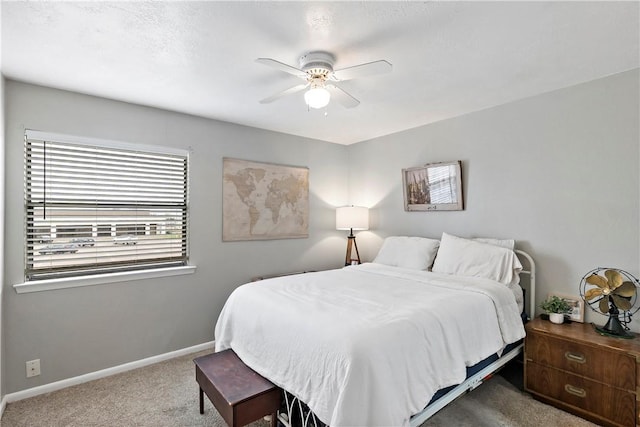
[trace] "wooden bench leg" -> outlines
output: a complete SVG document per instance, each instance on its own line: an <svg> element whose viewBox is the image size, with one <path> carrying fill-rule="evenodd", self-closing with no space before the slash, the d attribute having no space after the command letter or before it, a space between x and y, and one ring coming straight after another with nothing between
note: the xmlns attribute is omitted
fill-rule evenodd
<svg viewBox="0 0 640 427"><path fill-rule="evenodd" d="M270 427L277 427L277 412L276 412L272 414L271 413Z"/></svg>
<svg viewBox="0 0 640 427"><path fill-rule="evenodd" d="M202 388L199 388L199 400L200 414L204 414L204 394Z"/></svg>

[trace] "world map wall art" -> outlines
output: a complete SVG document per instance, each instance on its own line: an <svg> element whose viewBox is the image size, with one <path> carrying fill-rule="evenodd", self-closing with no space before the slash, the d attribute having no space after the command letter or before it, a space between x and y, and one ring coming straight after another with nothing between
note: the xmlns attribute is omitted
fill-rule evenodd
<svg viewBox="0 0 640 427"><path fill-rule="evenodd" d="M237 241L300 238L308 238L309 196L309 168L270 164L230 158L223 158L223 241Z"/></svg>

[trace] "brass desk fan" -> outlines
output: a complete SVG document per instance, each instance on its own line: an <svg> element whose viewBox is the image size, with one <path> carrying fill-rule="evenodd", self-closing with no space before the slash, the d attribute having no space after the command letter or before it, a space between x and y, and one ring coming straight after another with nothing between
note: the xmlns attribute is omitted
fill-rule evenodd
<svg viewBox="0 0 640 427"><path fill-rule="evenodd" d="M631 321L632 315L636 313L640 307L636 307L637 295L637 289L640 285L640 281L624 270L613 268L597 268L585 274L580 283L580 295L591 309L601 314L610 316L605 326L595 328L600 334L620 338L635 338L627 326Z"/></svg>

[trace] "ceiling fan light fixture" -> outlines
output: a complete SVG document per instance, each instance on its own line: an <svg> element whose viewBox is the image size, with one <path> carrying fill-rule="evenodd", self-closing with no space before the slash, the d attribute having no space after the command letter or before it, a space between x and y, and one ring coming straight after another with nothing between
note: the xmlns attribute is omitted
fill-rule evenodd
<svg viewBox="0 0 640 427"><path fill-rule="evenodd" d="M334 82L340 82L364 76L386 73L392 71L392 64L385 60L379 60L351 66L334 71L333 67L335 58L331 53L323 51L313 51L305 54L299 59L300 68L283 63L271 58L256 58L257 62L306 80L306 84L300 84L258 101L262 104L270 103L286 95L296 94L308 88L304 95L308 108L320 109L327 106L331 99L346 108L353 108L361 104L358 100Z"/></svg>
<svg viewBox="0 0 640 427"><path fill-rule="evenodd" d="M330 92L326 88L322 87L313 87L304 94L304 98L306 103L310 108L319 109L327 106L330 100Z"/></svg>

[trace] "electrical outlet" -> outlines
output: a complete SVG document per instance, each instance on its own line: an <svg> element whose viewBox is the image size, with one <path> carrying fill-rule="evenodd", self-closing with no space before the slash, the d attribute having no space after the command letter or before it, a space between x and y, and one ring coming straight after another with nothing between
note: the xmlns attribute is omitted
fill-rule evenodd
<svg viewBox="0 0 640 427"><path fill-rule="evenodd" d="M34 359L36 360L27 361L26 364L26 374L27 378L33 377L35 376L39 376L41 372L40 367L40 359Z"/></svg>

